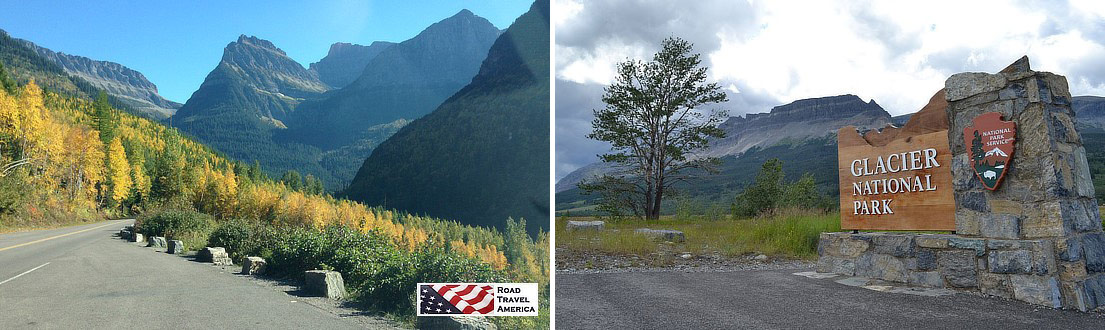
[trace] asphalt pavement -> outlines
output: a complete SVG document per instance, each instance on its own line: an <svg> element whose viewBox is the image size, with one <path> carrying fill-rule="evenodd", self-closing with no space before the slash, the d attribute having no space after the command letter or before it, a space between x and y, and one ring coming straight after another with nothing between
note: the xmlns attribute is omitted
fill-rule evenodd
<svg viewBox="0 0 1105 330"><path fill-rule="evenodd" d="M115 220L65 228L14 233L0 235L0 329L45 328L86 329L122 328L169 329L254 329L332 329L361 328L357 324L314 306L301 302L297 298L226 273L219 268L123 241L112 235L134 220Z"/></svg>
<svg viewBox="0 0 1105 330"><path fill-rule="evenodd" d="M810 269L715 272L681 272L669 271L624 273L558 273L556 279L556 328L568 329L845 329L1105 329L1105 314L1050 309L1021 302L967 293L957 293L938 297L876 291L838 283L833 279L816 279L793 275Z"/></svg>

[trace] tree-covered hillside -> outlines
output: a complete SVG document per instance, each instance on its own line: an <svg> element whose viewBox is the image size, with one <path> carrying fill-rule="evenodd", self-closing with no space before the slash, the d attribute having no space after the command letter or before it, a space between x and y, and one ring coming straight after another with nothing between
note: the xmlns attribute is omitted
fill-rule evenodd
<svg viewBox="0 0 1105 330"><path fill-rule="evenodd" d="M370 204L379 204L437 217L445 217L476 225L505 228L505 217L522 218L547 230L549 211L548 199L549 127L549 2L537 1L528 12L517 19L493 44L475 79L431 113L409 124L377 148L360 169L345 195ZM530 232L536 236L538 227L534 226Z"/></svg>

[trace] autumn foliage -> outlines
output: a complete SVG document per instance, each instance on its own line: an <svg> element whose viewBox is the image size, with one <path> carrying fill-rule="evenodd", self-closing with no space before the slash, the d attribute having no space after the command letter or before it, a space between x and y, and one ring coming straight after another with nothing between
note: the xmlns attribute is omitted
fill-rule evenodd
<svg viewBox="0 0 1105 330"><path fill-rule="evenodd" d="M414 252L426 246L440 246L456 254L481 261L496 269L520 276L519 280L548 282L548 236L543 234L535 241L526 235L524 227L512 234L365 205L309 190L294 189L267 177L257 169L222 157L208 148L159 123L108 108L106 104L46 92L30 81L15 93L0 91L0 166L19 163L0 178L3 188L14 187L23 193L0 196L0 227L22 227L86 219L131 215L155 209L186 208L214 216L216 223L239 219L266 225L321 229L337 224L386 237L395 247Z"/></svg>

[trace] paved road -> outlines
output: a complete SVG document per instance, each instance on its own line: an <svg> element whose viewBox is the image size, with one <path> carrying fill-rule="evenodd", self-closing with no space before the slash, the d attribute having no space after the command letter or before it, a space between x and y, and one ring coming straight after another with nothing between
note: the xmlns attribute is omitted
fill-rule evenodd
<svg viewBox="0 0 1105 330"><path fill-rule="evenodd" d="M1022 302L964 294L936 297L881 292L836 283L833 279L812 279L791 274L802 270L765 271L705 272L698 273L664 272L629 273L569 274L558 273L556 279L556 322L559 329L668 329L793 328L853 328L888 329L911 328L1013 329L1034 328L1061 329L1105 329L1105 315L1039 308Z"/></svg>
<svg viewBox="0 0 1105 330"><path fill-rule="evenodd" d="M334 329L359 328L356 324L310 305L295 301L293 297L225 273L214 267L125 242L111 235L133 220L115 220L74 227L0 235L0 329L41 328L192 328L213 329L246 328L317 328Z"/></svg>

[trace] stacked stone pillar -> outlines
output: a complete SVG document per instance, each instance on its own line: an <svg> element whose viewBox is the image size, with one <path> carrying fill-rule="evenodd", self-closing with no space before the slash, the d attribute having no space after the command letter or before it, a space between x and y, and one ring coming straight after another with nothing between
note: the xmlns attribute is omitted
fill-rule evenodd
<svg viewBox="0 0 1105 330"><path fill-rule="evenodd" d="M962 73L951 76L945 84L949 141L953 157L951 166L956 207L956 232L951 234L885 233L823 233L820 242L818 271L867 277L919 286L971 290L1046 306L1086 311L1105 307L1105 238L1084 149L1075 124L1066 78L1056 74L1032 71L1026 56L998 73ZM992 191L985 189L971 167L963 133L978 115L991 112L1002 113L1003 120L1016 122L1014 154L1001 185Z"/></svg>
<svg viewBox="0 0 1105 330"><path fill-rule="evenodd" d="M1031 299L1056 298L1038 302L1057 307L1085 310L1105 305L1105 237L1088 165L1080 136L1076 129L1066 78L1052 73L1031 71L1026 56L998 74L976 73L955 74L946 81L947 112L950 123L949 138L953 155L952 169L956 203L956 234L987 239L986 260L989 265L980 271L979 288L985 292L1011 292L1016 299L1018 289L1047 294ZM1016 122L1017 132L1014 154L1003 184L994 191L985 190L970 167L963 132L977 116L988 112L1001 112L1004 120Z"/></svg>

